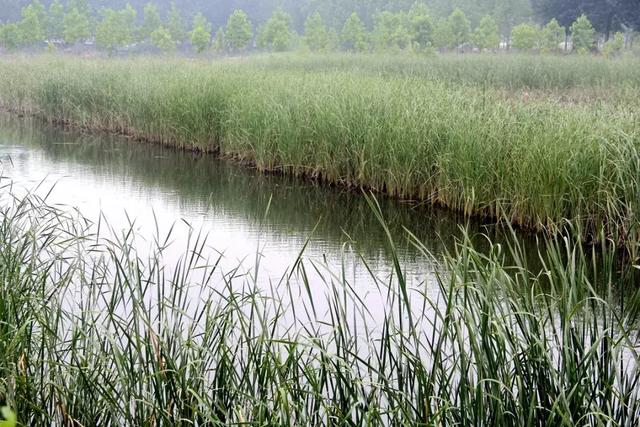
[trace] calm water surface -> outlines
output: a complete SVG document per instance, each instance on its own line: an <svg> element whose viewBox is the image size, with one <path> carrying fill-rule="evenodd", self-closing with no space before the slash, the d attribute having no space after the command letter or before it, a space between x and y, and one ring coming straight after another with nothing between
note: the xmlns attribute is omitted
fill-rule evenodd
<svg viewBox="0 0 640 427"><path fill-rule="evenodd" d="M207 256L213 259L222 256L221 266L224 271L233 271L240 265L239 274L255 275L256 258L260 260L260 271L256 280L266 285L278 280L294 263L308 240L303 258L330 266L365 290L373 283L372 275L386 281L391 274L390 252L382 229L361 193L331 188L296 179L261 174L241 166L205 155L183 152L109 135L89 135L49 126L36 120L1 117L0 122L0 166L5 182L12 181L16 188L31 190L43 196L50 191L48 202L68 208L77 208L88 219L96 221L102 213L114 231L127 230L132 226L143 239L142 245L152 245L156 234L165 234L173 227L169 254L178 257L185 252L189 230L200 230L208 236ZM392 233L396 238L401 262L410 283L417 287L432 284L434 266L408 241L404 227L414 233L435 256L452 247L460 234L460 219L442 211L395 200L382 200L381 204ZM476 225L471 227L476 232L490 232L492 228Z"/></svg>

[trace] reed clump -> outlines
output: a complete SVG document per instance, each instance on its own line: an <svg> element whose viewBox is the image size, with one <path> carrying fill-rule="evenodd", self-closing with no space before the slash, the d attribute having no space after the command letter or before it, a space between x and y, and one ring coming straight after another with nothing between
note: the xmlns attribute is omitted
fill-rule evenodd
<svg viewBox="0 0 640 427"><path fill-rule="evenodd" d="M217 259L206 259L206 239L194 232L182 258L173 262L162 259L170 235L158 235L152 252L140 251L130 230L102 235L91 233L86 219L47 206L41 199L17 197L3 202L0 230L0 317L0 397L16 410L20 421L27 425L459 425L636 425L640 422L637 317L639 300L631 294L621 305L612 276L616 247L606 244L600 257L594 257L572 239L549 239L540 245L541 272L533 271L516 238L510 246L492 245L487 252L478 252L466 237L436 268L437 282L408 283L398 262L393 260L395 274L386 283L373 277L381 307L372 306L339 271L326 270L301 255L285 277L269 289L258 289L249 278L219 273ZM306 271L325 271L311 293ZM383 214L373 202L373 210L385 231ZM325 298L317 298L317 287L324 287Z"/></svg>
<svg viewBox="0 0 640 427"><path fill-rule="evenodd" d="M50 120L93 129L120 132L138 138L185 148L210 151L251 164L262 170L314 177L333 184L367 188L404 198L422 199L471 215L504 218L523 227L554 232L568 222L580 229L587 240L595 241L600 236L634 247L638 241L640 104L636 95L640 84L637 59L553 58L522 56L444 56L431 59L336 55L323 57L276 56L214 62L178 60L130 59L116 61L36 58L14 59L0 64L0 99L6 108L34 113Z"/></svg>

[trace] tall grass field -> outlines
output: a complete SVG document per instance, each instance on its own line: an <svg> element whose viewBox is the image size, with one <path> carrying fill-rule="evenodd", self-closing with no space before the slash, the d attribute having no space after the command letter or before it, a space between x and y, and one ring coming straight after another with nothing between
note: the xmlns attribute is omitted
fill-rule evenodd
<svg viewBox="0 0 640 427"><path fill-rule="evenodd" d="M640 60L629 58L610 60L588 56L559 57L506 55L406 57L337 55L323 56L271 56L220 60L148 59L92 60L52 57L11 58L0 61L0 99L4 108L39 115L46 119L95 130L122 132L137 138L192 149L210 151L251 164L260 169L316 178L334 184L365 188L404 198L420 199L472 215L504 218L522 227L552 231L569 224L591 241L604 233L605 238L633 246L640 240L638 233L640 158L638 150L640 134Z"/></svg>

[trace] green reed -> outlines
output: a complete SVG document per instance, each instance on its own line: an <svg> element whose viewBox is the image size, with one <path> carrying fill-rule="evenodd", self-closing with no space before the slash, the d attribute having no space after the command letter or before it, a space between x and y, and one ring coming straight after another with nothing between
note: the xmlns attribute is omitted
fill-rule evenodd
<svg viewBox="0 0 640 427"><path fill-rule="evenodd" d="M538 256L544 268L534 272L515 235L510 246L491 245L488 251L478 252L466 237L434 267L437 283L408 283L398 260L394 261L394 274L386 281L372 277L372 291L383 302L379 308L372 306L340 272L304 257L303 251L286 276L267 289L257 287L250 278L229 272L220 275L218 259L207 259L205 248L213 244L194 231L182 258L167 261L163 255L171 234L159 234L151 252L140 250L131 231L105 232L107 224L101 221L99 235L82 216L48 207L42 200L31 197L4 199L0 232L0 328L0 394L25 425L469 425L635 425L640 421L638 356L637 297L630 295L623 299L616 293L616 246L604 244L596 257L572 239L552 238L540 243ZM385 231L384 214L373 200L371 206ZM432 256L416 241L427 262ZM311 291L324 288L324 299ZM387 229L391 249L395 243Z"/></svg>
<svg viewBox="0 0 640 427"><path fill-rule="evenodd" d="M273 56L212 62L169 59L82 60L70 58L15 58L0 64L0 98L5 108L36 114L50 120L90 129L120 132L136 138L191 149L210 151L254 165L261 170L311 177L333 184L366 188L400 197L425 200L470 215L504 218L519 226L554 231L568 221L580 229L587 240L593 240L601 235L632 247L638 241L639 111L637 92L640 83L638 59L608 60L590 57L498 56L448 56L429 58L406 58L338 55L322 57Z"/></svg>

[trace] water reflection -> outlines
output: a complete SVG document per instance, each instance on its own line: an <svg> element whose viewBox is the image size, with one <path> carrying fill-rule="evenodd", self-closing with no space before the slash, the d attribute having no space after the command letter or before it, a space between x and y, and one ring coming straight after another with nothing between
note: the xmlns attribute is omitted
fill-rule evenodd
<svg viewBox="0 0 640 427"><path fill-rule="evenodd" d="M214 257L221 252L229 269L241 262L250 271L254 265L256 252L260 252L263 281L280 277L294 262L308 239L305 258L324 260L341 268L344 264L349 276L361 283L372 279L356 253L360 254L378 278L390 275L389 249L383 231L362 194L280 176L264 175L240 166L205 155L180 152L111 135L89 135L45 125L36 120L1 117L0 122L0 155L4 177L25 188L40 188L39 192L45 192L55 185L48 202L79 208L87 218L96 219L102 212L114 229L127 229L132 223L139 234L151 242L158 229L164 233L175 224L173 249L176 257L184 250L188 227L201 230L209 236L209 249ZM406 238L404 227L414 233L435 256L452 246L460 234L460 218L440 210L394 200L382 200L381 204L393 236L397 236L400 259L413 283L428 282L432 268ZM473 224L473 232L492 232L492 228Z"/></svg>

